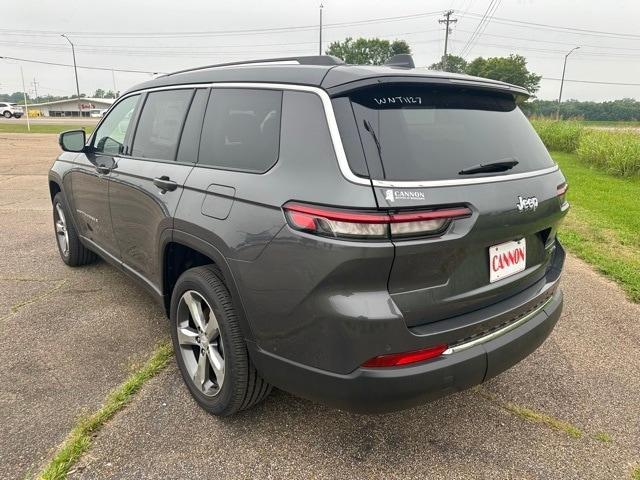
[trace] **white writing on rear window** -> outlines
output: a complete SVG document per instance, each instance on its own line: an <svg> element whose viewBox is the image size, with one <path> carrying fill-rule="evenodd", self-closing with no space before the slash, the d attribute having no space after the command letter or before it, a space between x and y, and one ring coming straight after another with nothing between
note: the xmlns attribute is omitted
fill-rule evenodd
<svg viewBox="0 0 640 480"><path fill-rule="evenodd" d="M414 104L418 105L422 104L422 100L420 96L394 96L392 97L374 97L373 99L377 105L383 105L406 104Z"/></svg>

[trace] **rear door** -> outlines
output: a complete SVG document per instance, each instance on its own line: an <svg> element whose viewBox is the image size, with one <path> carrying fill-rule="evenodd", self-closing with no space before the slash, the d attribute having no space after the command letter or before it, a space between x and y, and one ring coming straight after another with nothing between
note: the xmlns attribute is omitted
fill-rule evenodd
<svg viewBox="0 0 640 480"><path fill-rule="evenodd" d="M195 223L200 227L196 233L202 239L221 247L225 255L252 261L283 225L283 217L279 208L275 209L268 204L276 187L265 178L277 165L280 153L280 135L283 91L274 89L227 88L215 87L211 89L202 124L202 133L199 145L198 162L190 177L176 217L185 223L176 222L176 229L191 232ZM236 251L226 250L227 246Z"/></svg>
<svg viewBox="0 0 640 480"><path fill-rule="evenodd" d="M160 258L160 241L163 230L173 227L173 216L182 192L183 185L196 160L194 151L177 161L179 144L189 109L197 109L201 96L195 96L194 89L172 89L150 92L145 96L133 138L126 156L121 157L111 175L110 206L114 233L118 243L122 262L156 289L161 289L162 277Z"/></svg>
<svg viewBox="0 0 640 480"><path fill-rule="evenodd" d="M555 229L566 211L557 191L564 179L528 121L509 94L456 87L407 84L378 86L350 93L351 105L373 182L376 199L380 208L393 211L417 211L462 206L471 209L471 216L448 220L443 230L428 235L394 238L395 257L388 285L390 293L410 326L424 324L479 309L511 296L533 285L545 275L555 248Z"/></svg>

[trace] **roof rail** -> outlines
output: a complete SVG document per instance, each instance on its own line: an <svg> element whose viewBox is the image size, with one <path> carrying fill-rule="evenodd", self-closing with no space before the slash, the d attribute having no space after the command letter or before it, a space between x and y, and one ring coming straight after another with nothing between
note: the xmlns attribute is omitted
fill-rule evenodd
<svg viewBox="0 0 640 480"><path fill-rule="evenodd" d="M315 56L281 57L277 58L265 59L260 59L245 61L232 62L209 65L181 70L169 73L163 76L168 76L177 74L190 72L214 68L233 66L272 64L289 64L296 63L300 65L324 65L331 66L344 64L343 60L337 57L328 55L319 55Z"/></svg>
<svg viewBox="0 0 640 480"><path fill-rule="evenodd" d="M387 66L399 68L404 68L411 69L416 68L412 56L409 54L398 54L393 56L386 61L384 65Z"/></svg>

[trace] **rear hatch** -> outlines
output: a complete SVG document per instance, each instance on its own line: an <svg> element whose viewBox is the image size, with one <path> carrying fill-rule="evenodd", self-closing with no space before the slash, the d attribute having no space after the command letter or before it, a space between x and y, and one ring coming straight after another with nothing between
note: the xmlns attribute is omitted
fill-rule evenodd
<svg viewBox="0 0 640 480"><path fill-rule="evenodd" d="M553 256L557 226L567 210L563 194L564 178L510 93L465 87L427 84L391 84L360 88L332 99L347 155L356 174L367 168L379 209L393 212L416 211L467 206L472 215L450 220L444 228L429 234L394 238L395 256L388 282L389 291L409 326L421 325L473 311L501 301L526 289L543 278ZM359 146L344 137L348 130L359 133Z"/></svg>

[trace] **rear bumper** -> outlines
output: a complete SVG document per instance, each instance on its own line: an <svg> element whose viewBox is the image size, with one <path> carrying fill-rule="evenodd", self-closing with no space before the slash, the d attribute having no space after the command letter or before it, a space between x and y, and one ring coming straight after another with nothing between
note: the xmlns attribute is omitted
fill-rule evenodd
<svg viewBox="0 0 640 480"><path fill-rule="evenodd" d="M404 367L381 369L358 368L349 374L338 374L303 365L266 352L249 343L253 362L266 380L278 387L291 393L339 408L356 412L371 413L398 410L421 404L460 390L479 384L513 366L540 346L551 332L562 311L563 299L561 290L557 289L549 301L527 316L526 320L511 329L506 328L497 335L487 336L487 340L479 342L475 339L473 345L423 363Z"/></svg>

